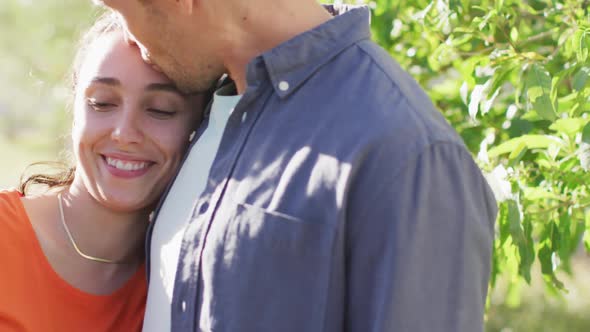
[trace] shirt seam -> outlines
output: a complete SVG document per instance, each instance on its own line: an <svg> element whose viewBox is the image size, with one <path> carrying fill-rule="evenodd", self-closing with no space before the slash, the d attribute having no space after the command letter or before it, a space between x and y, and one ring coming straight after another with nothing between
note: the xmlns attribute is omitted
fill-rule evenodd
<svg viewBox="0 0 590 332"><path fill-rule="evenodd" d="M437 140L426 144L425 146L418 151L403 165L399 169L392 177L391 184L394 185L397 183L402 173L410 167L416 164L418 160L427 154L440 147L450 146L457 149L463 160L467 160L472 159L471 155L465 150L463 146L456 142L448 140Z"/></svg>
<svg viewBox="0 0 590 332"><path fill-rule="evenodd" d="M360 33L356 38L347 40L343 38L333 43L335 45L330 50L323 52L318 52L312 56L308 57L306 61L302 61L287 70L277 69L281 67L276 65L275 60L280 57L277 54L282 46L287 45L284 44L273 50L261 55L262 60L265 65L272 86L276 94L282 97L290 95L297 87L307 80L322 67L329 63L334 58L352 47L362 41L370 40L370 35ZM280 92L279 88L277 84L280 79L289 80L295 74L293 73L302 71L308 71L308 73L294 82L295 86L285 92ZM294 42L305 34L318 29L320 25L305 32L286 42L295 44ZM354 8L348 10L341 14L342 15L361 8ZM305 40L299 44L304 45ZM315 70L311 70L312 65ZM278 77L282 75L282 79ZM322 24L327 24L327 22Z"/></svg>
<svg viewBox="0 0 590 332"><path fill-rule="evenodd" d="M399 102L404 102L413 113L417 115L420 120L420 124L427 128L430 128L427 121L424 118L422 112L419 112L413 102L407 97L405 92L401 89L396 81L388 72L374 57L370 52L366 50L365 46L361 45L361 41L354 44L370 59L372 64L376 66L379 70L389 81L391 83L395 90L399 91L401 100ZM431 144L440 141L445 141L445 140L434 138L429 132L426 135ZM440 113L434 104L433 109ZM447 142L453 142L450 138Z"/></svg>

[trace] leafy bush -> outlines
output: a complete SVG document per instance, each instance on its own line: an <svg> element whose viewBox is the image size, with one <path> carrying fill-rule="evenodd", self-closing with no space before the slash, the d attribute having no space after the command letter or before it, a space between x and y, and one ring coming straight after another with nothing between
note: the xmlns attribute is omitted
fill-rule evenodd
<svg viewBox="0 0 590 332"><path fill-rule="evenodd" d="M589 1L573 0L447 0L425 1L378 0L367 2L373 9L373 35L426 89L438 107L461 135L485 172L500 204L493 260L492 287L501 274L512 280L518 277L530 282L532 263L539 260L544 278L551 287L562 289L563 285L556 276L556 268L569 271L571 257L582 241L590 251L590 196L587 185L590 181L590 123L588 116L590 91L590 28Z"/></svg>

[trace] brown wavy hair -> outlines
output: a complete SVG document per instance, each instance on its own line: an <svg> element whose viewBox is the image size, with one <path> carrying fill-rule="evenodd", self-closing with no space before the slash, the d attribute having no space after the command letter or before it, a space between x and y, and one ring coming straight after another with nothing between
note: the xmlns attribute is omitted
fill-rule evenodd
<svg viewBox="0 0 590 332"><path fill-rule="evenodd" d="M21 176L17 190L24 195L31 193L32 187L40 185L50 189L65 187L71 185L74 179L76 169L74 163L60 162L37 162L28 166L25 171ZM76 93L78 79L77 77L81 66L87 55L91 45L98 39L106 34L118 31L123 31L123 25L115 14L111 12L107 12L98 18L89 30L82 35L79 42L70 75L69 74L72 94L72 100ZM27 176L26 174L29 169L42 166L51 169L51 172L38 173Z"/></svg>

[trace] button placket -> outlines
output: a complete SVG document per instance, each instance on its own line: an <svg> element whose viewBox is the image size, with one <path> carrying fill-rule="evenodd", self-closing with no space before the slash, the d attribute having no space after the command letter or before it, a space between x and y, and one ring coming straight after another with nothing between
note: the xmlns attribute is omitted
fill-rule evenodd
<svg viewBox="0 0 590 332"><path fill-rule="evenodd" d="M192 331L196 325L195 315L186 315L194 310L195 304L197 297L197 291L198 275L180 282L176 279L175 283L173 297L172 326L172 330ZM204 239L205 232L197 232L194 237L194 241L189 240L185 237L181 246L181 253L180 257L186 257L188 248L187 245L190 242L198 242L194 249L195 252L201 252ZM180 258L177 269L177 276L185 269L187 264L199 266L200 263L198 259L189 262ZM196 216L194 215L188 227L196 227L200 224L197 219L204 216ZM188 234L188 229L184 234ZM196 205L194 209L196 210Z"/></svg>
<svg viewBox="0 0 590 332"><path fill-rule="evenodd" d="M195 237L191 239L184 237L181 247L181 257L186 256L187 242L199 241L191 248L191 259L180 259L177 269L177 275L181 275L188 263L195 268L189 279L181 282L175 281L173 300L176 309L173 310L172 325L172 330L191 330L197 325L198 311L198 300L199 288L198 281L201 273L200 268L200 260L212 220L215 213L214 208L225 194L225 190L232 172L232 165L236 163L240 156L241 147L245 144L249 132L255 121L250 121L250 126L237 129L228 137L227 126L224 132L219 148L221 151L224 146L224 141L231 140L234 144L226 147L225 152L232 161L220 164L213 161L208 179L217 179L224 182L222 189L211 192L211 187L207 186L201 197L206 197L199 207L198 202L194 205L192 219L187 228L186 235L191 227L198 227L201 231L193 233ZM240 117L229 117L228 126L234 121L234 125L240 124L240 120L244 120L244 113ZM264 105L272 95L270 92L260 105ZM256 118L255 112L246 116ZM173 316L177 316L177 323Z"/></svg>

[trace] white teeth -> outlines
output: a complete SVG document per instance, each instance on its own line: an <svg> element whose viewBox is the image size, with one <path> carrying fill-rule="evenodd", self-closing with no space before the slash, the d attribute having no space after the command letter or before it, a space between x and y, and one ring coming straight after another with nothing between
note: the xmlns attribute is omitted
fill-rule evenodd
<svg viewBox="0 0 590 332"><path fill-rule="evenodd" d="M148 164L145 162L132 162L124 161L108 157L106 159L108 165L109 165L118 169L128 171L135 171L140 170L146 168Z"/></svg>

